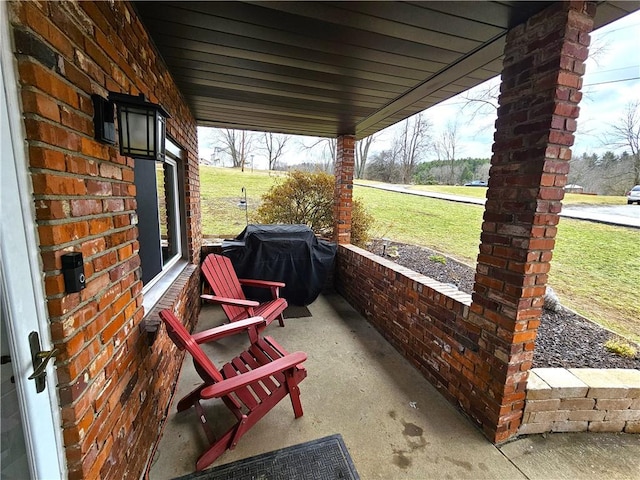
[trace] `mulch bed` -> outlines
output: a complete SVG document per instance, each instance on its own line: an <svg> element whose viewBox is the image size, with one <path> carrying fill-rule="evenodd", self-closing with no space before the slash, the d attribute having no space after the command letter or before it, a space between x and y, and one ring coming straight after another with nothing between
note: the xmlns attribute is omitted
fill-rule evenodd
<svg viewBox="0 0 640 480"><path fill-rule="evenodd" d="M534 367L595 368L631 368L640 369L640 354L633 358L622 357L605 349L603 345L607 340L619 338L616 334L592 322L573 311L563 308L560 313L544 309L541 319L541 324L538 329L534 357ZM385 257L401 265L446 284L454 284L459 290L472 294L475 272L474 268L459 262L441 253L423 247L394 242L389 242ZM382 241L378 239L371 242L368 250L379 255L383 253Z"/></svg>

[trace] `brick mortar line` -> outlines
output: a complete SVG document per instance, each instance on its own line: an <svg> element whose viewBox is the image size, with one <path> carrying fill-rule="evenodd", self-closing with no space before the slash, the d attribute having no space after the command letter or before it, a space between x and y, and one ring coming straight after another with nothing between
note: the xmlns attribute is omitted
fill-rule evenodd
<svg viewBox="0 0 640 480"><path fill-rule="evenodd" d="M104 213L79 216L73 216L60 219L43 219L37 220L38 226L51 226L64 225L97 219L110 218L121 215L131 215L132 213L136 213L135 210L125 210L121 211L111 211ZM133 227L137 227L137 225L131 224L125 227L111 228L95 236L102 237L108 232L119 232ZM62 200L58 197L53 199L38 198L37 200ZM109 198L132 198L130 197L106 197ZM83 239L91 239L89 236L87 237L83 237ZM71 198L68 200L74 200L78 198ZM82 200L86 200L86 197L82 197Z"/></svg>

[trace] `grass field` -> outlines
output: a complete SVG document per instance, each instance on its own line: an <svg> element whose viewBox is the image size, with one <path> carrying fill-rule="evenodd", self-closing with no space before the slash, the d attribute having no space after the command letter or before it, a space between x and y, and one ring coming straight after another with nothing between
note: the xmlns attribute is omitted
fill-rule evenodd
<svg viewBox="0 0 640 480"><path fill-rule="evenodd" d="M234 236L240 233L246 224L245 211L237 206L241 197L242 186L246 188L249 218L260 203L261 196L266 193L279 177L262 171L250 172L241 172L240 169L220 168L200 166L202 223L204 235L217 235L225 237Z"/></svg>
<svg viewBox="0 0 640 480"><path fill-rule="evenodd" d="M559 224L549 282L557 292L564 304L593 320L640 342L640 300L636 287L640 262L640 231L628 228L611 226L563 218ZM376 237L387 237L395 241L425 246L454 257L470 265L475 265L478 248L483 207L356 186L353 195L361 199L377 220L370 233ZM201 197L203 216L203 232L207 235L229 236L238 234L245 226L245 212L237 207L242 186L246 186L250 217L259 203L261 197L278 179L263 172L242 172L238 170L201 167ZM485 189L476 187L446 187L454 190L446 190L440 186L442 192L460 194L457 190L472 191L475 196L485 196ZM570 195L577 198L594 198L586 195Z"/></svg>
<svg viewBox="0 0 640 480"><path fill-rule="evenodd" d="M486 187L471 187L459 186L437 185L408 185L407 188L413 190L443 193L478 198L486 198ZM602 205L626 205L626 196L603 196L584 194L567 193L564 198L563 203L564 206L573 205L597 204ZM357 180L366 184L375 184L380 182L367 181Z"/></svg>

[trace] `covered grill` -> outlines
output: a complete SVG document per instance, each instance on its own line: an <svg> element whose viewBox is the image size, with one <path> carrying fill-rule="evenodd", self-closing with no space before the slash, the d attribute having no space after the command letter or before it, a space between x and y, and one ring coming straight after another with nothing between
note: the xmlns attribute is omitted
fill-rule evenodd
<svg viewBox="0 0 640 480"><path fill-rule="evenodd" d="M334 243L318 239L310 228L305 225L278 225L248 225L236 239L223 242L222 247L223 255L229 257L239 277L279 281L286 282L286 287L279 292L290 304L303 306L312 303L322 290L332 269L337 247ZM248 298L263 300L268 293L257 289L249 289L245 292Z"/></svg>

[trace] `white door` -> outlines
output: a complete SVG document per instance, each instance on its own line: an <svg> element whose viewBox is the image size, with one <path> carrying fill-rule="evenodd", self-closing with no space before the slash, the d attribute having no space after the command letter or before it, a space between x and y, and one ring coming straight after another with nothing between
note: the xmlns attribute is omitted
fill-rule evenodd
<svg viewBox="0 0 640 480"><path fill-rule="evenodd" d="M29 337L34 338L34 331L39 337L41 350L50 350L51 345L36 238L35 225L23 141L23 134L11 45L6 2L0 1L0 44L1 62L0 125L1 129L0 144L0 299L2 347L2 438L1 479L14 479L54 479L66 477L62 445L59 406L55 389L56 381L53 362L49 362L44 380L44 390L37 394L36 381L27 379L34 371Z"/></svg>

